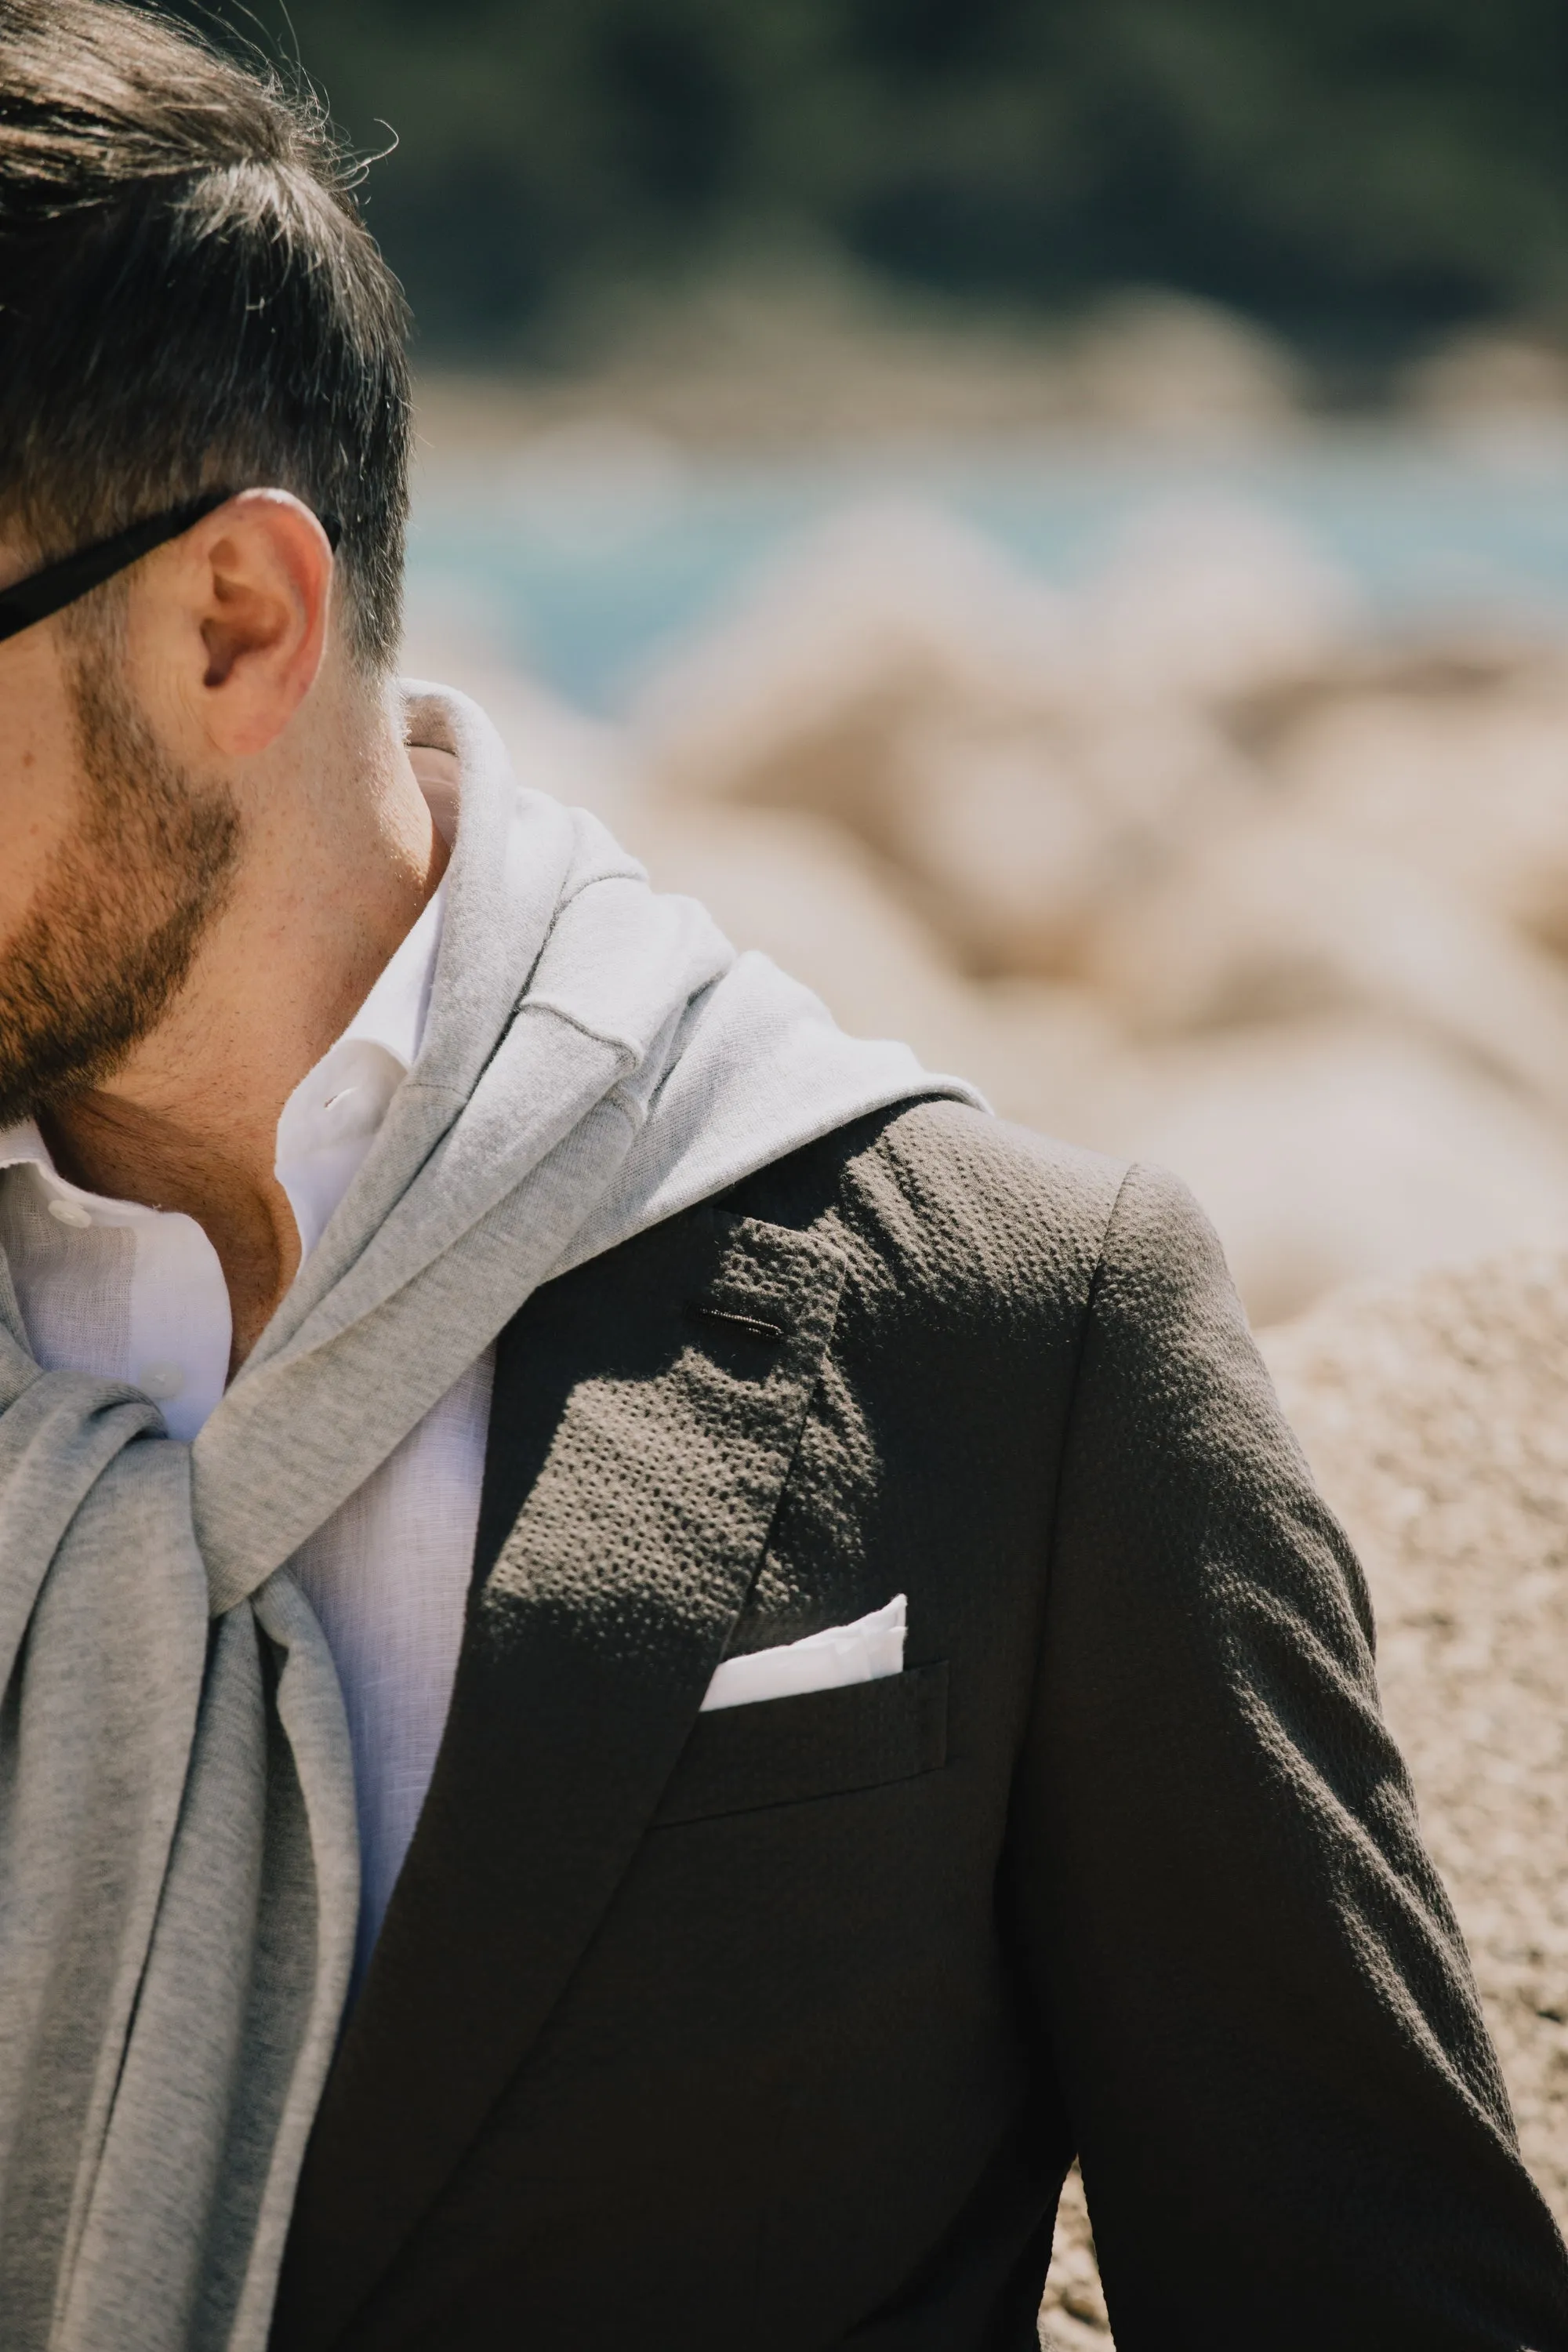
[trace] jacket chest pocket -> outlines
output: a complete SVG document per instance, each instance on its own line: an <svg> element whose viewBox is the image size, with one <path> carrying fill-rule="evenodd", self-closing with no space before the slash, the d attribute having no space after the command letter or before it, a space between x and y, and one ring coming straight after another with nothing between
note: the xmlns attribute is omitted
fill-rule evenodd
<svg viewBox="0 0 1568 2352"><path fill-rule="evenodd" d="M946 1760L948 1665L943 1661L872 1681L700 1714L652 1821L655 1828L831 1797L904 1780L942 1769Z"/></svg>

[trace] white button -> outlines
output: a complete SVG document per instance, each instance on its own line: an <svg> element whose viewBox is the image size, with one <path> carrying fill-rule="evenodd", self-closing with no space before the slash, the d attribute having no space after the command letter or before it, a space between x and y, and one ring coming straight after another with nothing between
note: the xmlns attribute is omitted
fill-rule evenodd
<svg viewBox="0 0 1568 2352"><path fill-rule="evenodd" d="M63 1196L55 1196L47 1202L48 1212L61 1224L76 1228L85 1228L91 1225L93 1220L89 1211L79 1202Z"/></svg>
<svg viewBox="0 0 1568 2352"><path fill-rule="evenodd" d="M179 1396L185 1384L184 1367L173 1361L160 1360L142 1366L137 1383L148 1396L156 1401L168 1401Z"/></svg>

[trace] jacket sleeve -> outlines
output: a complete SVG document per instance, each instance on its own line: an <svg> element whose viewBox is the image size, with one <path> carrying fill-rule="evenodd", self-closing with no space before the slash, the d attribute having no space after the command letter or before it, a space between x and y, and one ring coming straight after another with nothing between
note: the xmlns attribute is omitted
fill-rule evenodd
<svg viewBox="0 0 1568 2352"><path fill-rule="evenodd" d="M1036 1705L1018 1782L1007 1886L1035 2011L1077 2135L1119 2352L1556 2352L1568 2345L1568 2257L1519 2156L1507 2101L1453 1914L1421 1843L1410 1783L1378 1709L1369 1604L1360 1570L1286 1426L1211 1232L1174 1179L1135 1169L1114 1211L1089 1309L1058 1487Z"/></svg>

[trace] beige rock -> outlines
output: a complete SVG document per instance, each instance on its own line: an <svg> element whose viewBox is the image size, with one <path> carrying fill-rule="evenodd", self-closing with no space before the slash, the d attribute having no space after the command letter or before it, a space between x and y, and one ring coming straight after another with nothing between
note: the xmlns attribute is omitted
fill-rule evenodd
<svg viewBox="0 0 1568 2352"><path fill-rule="evenodd" d="M874 841L900 890L974 973L1068 973L1079 961L1092 933L1142 875L1163 868L1184 841L1229 817L1240 786L1221 736L1194 715L1168 712L1155 722L1131 712L1096 729L957 717L905 731L889 758L889 795Z"/></svg>
<svg viewBox="0 0 1568 2352"><path fill-rule="evenodd" d="M880 830L879 845L907 896L973 971L1050 972L1068 961L1086 925L1113 894L1118 877L1118 833L1059 739L1044 729L937 723L906 734L890 762L893 789Z"/></svg>
<svg viewBox="0 0 1568 2352"><path fill-rule="evenodd" d="M1334 1012L1363 1012L1405 1023L1564 1113L1568 1111L1568 975L1560 963L1413 864L1362 846L1291 814L1271 814L1234 824L1121 901L1091 939L1079 972L1145 1034L1167 1034Z"/></svg>
<svg viewBox="0 0 1568 2352"><path fill-rule="evenodd" d="M1131 431L1206 449L1293 430L1302 391L1284 349L1226 310L1158 292L1121 296L1071 331L1017 313L967 318L956 334L952 310L846 267L841 251L748 247L740 265L679 286L659 272L602 286L577 316L572 344L549 369L480 376L420 373L417 415L427 478L443 483L478 460L493 475L494 460L535 436L586 425L649 432L701 457L777 448L793 459L803 447L874 448L1036 438L1052 429Z"/></svg>
<svg viewBox="0 0 1568 2352"><path fill-rule="evenodd" d="M1350 653L1357 617L1355 600L1345 579L1281 516L1236 499L1211 495L1161 500L1139 511L1076 601L1074 615L1082 648L1082 685L1103 699L1216 701L1275 692L1298 680L1319 677Z"/></svg>
<svg viewBox="0 0 1568 2352"><path fill-rule="evenodd" d="M1046 2352L1113 2352L1108 2314L1099 2272L1081 2176L1075 2164L1067 2179L1058 2214L1051 2262L1039 2317L1040 2342Z"/></svg>
<svg viewBox="0 0 1568 2352"><path fill-rule="evenodd" d="M1499 1244L1568 1247L1568 1138L1510 1087L1415 1031L1346 1014L1255 1025L1131 1050L1102 1002L1080 990L1026 981L975 983L888 888L884 867L836 827L805 813L679 807L645 800L624 809L620 830L660 885L699 896L739 945L759 947L814 986L851 1032L907 1037L931 1066L954 1070L980 1084L1000 1113L1121 1155L1148 1158L1177 1169L1214 1216L1254 1319L1277 1321L1338 1284L1467 1258Z"/></svg>
<svg viewBox="0 0 1568 2352"><path fill-rule="evenodd" d="M1144 436L1231 445L1237 436L1273 437L1294 427L1300 415L1302 385L1284 348L1232 314L1209 304L1163 292L1131 291L1104 304L1080 332L1073 355L1077 408L1085 418L1103 426L1129 428Z"/></svg>
<svg viewBox="0 0 1568 2352"><path fill-rule="evenodd" d="M749 246L742 267L680 285L663 273L603 286L577 315L574 344L549 369L478 378L422 373L417 391L420 439L447 479L476 447L485 461L537 435L589 425L650 432L704 460L729 450L750 461L770 447L795 460L804 446L873 447L880 454L901 439L961 441L1041 432L1071 418L1082 400L1071 358L1058 331L1019 315L969 320L958 336L943 306L895 296L887 284L845 268L841 254L764 252Z"/></svg>
<svg viewBox="0 0 1568 2352"><path fill-rule="evenodd" d="M1415 417L1445 432L1495 446L1551 436L1559 443L1568 436L1568 355L1560 347L1521 333L1482 332L1464 335L1409 372L1402 388L1407 407Z"/></svg>
<svg viewBox="0 0 1568 2352"><path fill-rule="evenodd" d="M1342 1284L1468 1259L1499 1246L1568 1247L1568 1140L1560 1126L1504 1085L1415 1034L1350 1017L1251 1026L1166 1046L1104 1065L1098 1090L1082 1103L1074 1139L1173 1168L1191 1186L1215 1223L1249 1314L1260 1325L1300 1312L1317 1296Z"/></svg>
<svg viewBox="0 0 1568 2352"><path fill-rule="evenodd" d="M907 731L952 709L1049 709L1065 692L1072 659L1063 599L1020 573L978 536L940 512L909 501L850 508L777 560L732 616L666 664L634 714L634 728L659 784L672 793L815 808L874 836L889 792L887 760Z"/></svg>
<svg viewBox="0 0 1568 2352"><path fill-rule="evenodd" d="M659 886L699 897L740 948L759 948L816 990L852 1034L907 1038L930 1066L963 1075L980 1086L1001 1114L1058 1132L1082 1124L1084 1104L1121 1050L1114 1026L1083 991L1026 982L979 984L966 978L893 893L873 857L837 828L805 812L681 808L647 799L624 812L619 830Z"/></svg>
<svg viewBox="0 0 1568 2352"><path fill-rule="evenodd" d="M1466 691L1353 694L1320 705L1285 735L1270 762L1294 804L1312 822L1342 839L1373 846L1438 877L1563 955L1568 955L1568 680L1550 669Z"/></svg>
<svg viewBox="0 0 1568 2352"><path fill-rule="evenodd" d="M1215 728L1195 710L1111 709L1094 718L1031 724L959 717L905 730L889 763L889 793L876 842L911 900L973 971L1060 974L1075 969L1097 927L1148 874L1163 872L1186 843L1227 822L1250 797L1253 784Z"/></svg>
<svg viewBox="0 0 1568 2352"><path fill-rule="evenodd" d="M779 564L734 619L672 661L650 689L636 722L649 770L667 795L812 811L850 830L900 876L910 899L973 970L1051 974L1069 964L1084 931L1125 886L1225 817L1256 789L1252 771L1201 706L1224 642L1228 679L1258 678L1321 649L1311 593L1247 593L1229 551L1219 560L1220 591L1205 604L1202 548L1173 547L1161 592L1141 602L1129 576L1113 572L1076 606L1016 572L971 533L916 508L847 513Z"/></svg>

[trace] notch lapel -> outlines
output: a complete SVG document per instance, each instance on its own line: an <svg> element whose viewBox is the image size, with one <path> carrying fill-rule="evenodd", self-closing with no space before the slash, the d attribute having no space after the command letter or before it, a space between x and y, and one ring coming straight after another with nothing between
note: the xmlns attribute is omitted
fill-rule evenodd
<svg viewBox="0 0 1568 2352"><path fill-rule="evenodd" d="M756 1574L837 1312L844 1263L818 1238L706 1208L661 1226L535 1295L500 1340L473 1589L448 1724L419 1825L321 2105L301 2181L273 2335L275 2352L318 2352L341 2335L443 2187L504 2085L523 2063L605 1910L651 1818Z"/></svg>

